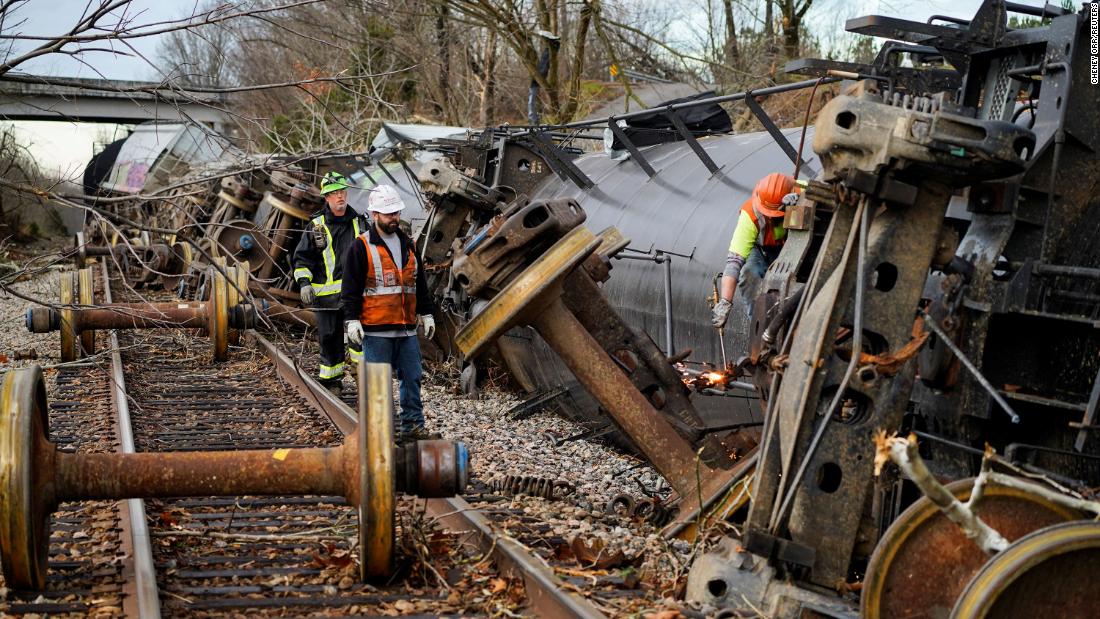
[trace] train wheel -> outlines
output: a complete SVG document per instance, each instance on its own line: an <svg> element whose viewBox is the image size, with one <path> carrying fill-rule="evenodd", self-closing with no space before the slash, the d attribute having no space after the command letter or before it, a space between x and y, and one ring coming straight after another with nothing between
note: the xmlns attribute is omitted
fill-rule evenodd
<svg viewBox="0 0 1100 619"><path fill-rule="evenodd" d="M231 311L242 301L238 286L240 268L237 266L226 267L226 290L227 298L226 305L227 311ZM240 339L240 331L237 329L229 329L227 332L227 343L234 346L239 345Z"/></svg>
<svg viewBox="0 0 1100 619"><path fill-rule="evenodd" d="M388 578L394 571L395 500L395 485L393 414L391 370L389 364L361 363L359 369L359 382L367 387L360 390L358 435L359 443L359 472L360 480L359 523L360 576L362 580Z"/></svg>
<svg viewBox="0 0 1100 619"><path fill-rule="evenodd" d="M226 277L220 269L225 266L213 265L209 269L208 280L210 287L209 299L208 326L207 330L212 343L213 358L217 361L227 360L228 354L228 289Z"/></svg>
<svg viewBox="0 0 1100 619"><path fill-rule="evenodd" d="M45 588L48 557L49 527L49 509L46 504L48 492L39 487L42 472L34 469L39 451L48 447L47 438L48 421L44 380L41 369L37 366L9 371L0 388L0 564L7 587L19 590L41 590Z"/></svg>
<svg viewBox="0 0 1100 619"><path fill-rule="evenodd" d="M172 255L169 266L166 273L160 275L161 284L164 289L170 291L178 290L181 282L189 271L193 258L193 253L191 245L187 242L183 241L177 241L171 244L171 251Z"/></svg>
<svg viewBox="0 0 1100 619"><path fill-rule="evenodd" d="M987 562L969 583L957 602L951 615L952 619L974 619L992 617L1009 619L1042 617L1047 613L1054 613L1062 617L1095 617L1100 607L1100 588L1097 584L1097 576L1100 572L1100 522L1081 520L1049 526L1022 537Z"/></svg>
<svg viewBox="0 0 1100 619"><path fill-rule="evenodd" d="M77 281L78 286L77 295L79 304L86 306L90 306L94 304L94 280L91 267L86 267L79 270ZM80 334L81 348L81 356L93 354L95 350L95 331L90 329L83 329Z"/></svg>
<svg viewBox="0 0 1100 619"><path fill-rule="evenodd" d="M310 212L300 208L298 208L276 196L274 193L269 192L264 195L264 200L270 204L277 210L283 213L301 221L308 221L312 218Z"/></svg>
<svg viewBox="0 0 1100 619"><path fill-rule="evenodd" d="M897 518L879 541L869 563L861 597L861 615L866 619L901 617L946 617L971 576L981 569L989 557L980 549L926 497L922 497ZM1011 542L1045 526L1081 518L1081 513L1025 491L991 484L987 486L976 510L981 519ZM967 501L974 482L972 478L953 482L946 487L958 500Z"/></svg>
<svg viewBox="0 0 1100 619"><path fill-rule="evenodd" d="M75 313L71 306L76 302L79 285L79 280L76 272L62 272L60 276L60 318L61 360L65 362L74 361L79 357L78 340L75 330Z"/></svg>

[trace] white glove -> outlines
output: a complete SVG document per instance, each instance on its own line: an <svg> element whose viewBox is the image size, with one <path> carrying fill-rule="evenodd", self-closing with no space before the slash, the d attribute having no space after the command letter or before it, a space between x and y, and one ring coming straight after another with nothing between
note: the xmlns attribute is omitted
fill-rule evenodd
<svg viewBox="0 0 1100 619"><path fill-rule="evenodd" d="M300 297L304 306L310 306L316 301L316 293L311 284L306 284L300 288Z"/></svg>
<svg viewBox="0 0 1100 619"><path fill-rule="evenodd" d="M791 192L793 193L786 194L782 200L783 207L790 207L794 206L798 202L800 195L799 193L795 193Z"/></svg>
<svg viewBox="0 0 1100 619"><path fill-rule="evenodd" d="M429 340L434 336L435 330L435 325L434 316L430 315L419 315L419 322L423 329L424 337Z"/></svg>
<svg viewBox="0 0 1100 619"><path fill-rule="evenodd" d="M356 345L361 345L364 335L363 327L359 320L349 320L345 322L345 331L349 340Z"/></svg>

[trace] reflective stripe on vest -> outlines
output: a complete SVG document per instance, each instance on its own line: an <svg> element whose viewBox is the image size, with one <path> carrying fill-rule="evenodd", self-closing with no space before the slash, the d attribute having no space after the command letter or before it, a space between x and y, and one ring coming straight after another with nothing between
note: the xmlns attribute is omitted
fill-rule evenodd
<svg viewBox="0 0 1100 619"><path fill-rule="evenodd" d="M410 243L400 270L387 252L383 254L378 247L370 242L367 233L358 237L364 245L369 262L364 284L363 303L360 318L365 325L411 325L416 323L416 288L417 266L414 249Z"/></svg>
<svg viewBox="0 0 1100 619"><path fill-rule="evenodd" d="M322 251L325 269L325 281L321 284L311 283L318 297L340 293L342 280L333 280L333 276L336 259L331 231L324 221L324 214L312 219L312 224L321 226L326 236L326 248ZM357 217L352 217L353 232L357 238L360 234Z"/></svg>
<svg viewBox="0 0 1100 619"><path fill-rule="evenodd" d="M770 218L764 217L758 214L755 209L750 198L743 203L741 210L747 214L758 231L756 244L766 247L781 247L784 243L786 234L784 229L782 235L777 237L775 228ZM765 224L762 231L759 219L764 218Z"/></svg>
<svg viewBox="0 0 1100 619"><path fill-rule="evenodd" d="M412 262L413 266L412 272L414 286L385 285L383 264L377 246L368 242L367 246L370 257L372 267L371 271L375 274L373 287L369 286L364 289L364 296L373 296L399 294L403 293L408 294L415 294L415 277L416 273L415 258ZM405 266L410 262L406 257Z"/></svg>

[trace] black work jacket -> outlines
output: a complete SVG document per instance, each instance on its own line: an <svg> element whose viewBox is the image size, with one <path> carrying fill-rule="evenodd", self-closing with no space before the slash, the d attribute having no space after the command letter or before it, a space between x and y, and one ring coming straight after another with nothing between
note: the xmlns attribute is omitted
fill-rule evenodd
<svg viewBox="0 0 1100 619"><path fill-rule="evenodd" d="M342 264L344 255L356 239L355 228L352 222L357 220L359 231L367 230L371 225L366 218L357 214L349 205L343 217L336 217L327 205L322 210L323 223L331 235L334 258L332 282L342 280ZM315 247L312 240L313 218L307 223L292 256L293 275L295 280L300 280L304 276L316 285L327 284L324 251ZM304 275L307 270L309 275Z"/></svg>

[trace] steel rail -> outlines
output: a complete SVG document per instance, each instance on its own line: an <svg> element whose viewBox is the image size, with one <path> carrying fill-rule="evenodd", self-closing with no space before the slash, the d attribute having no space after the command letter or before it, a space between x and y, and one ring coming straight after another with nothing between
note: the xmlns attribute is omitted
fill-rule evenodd
<svg viewBox="0 0 1100 619"><path fill-rule="evenodd" d="M355 431L358 423L357 413L305 372L303 368L272 342L255 330L250 329L243 331L244 338L253 343L274 365L278 375L295 389L303 397L329 418L342 434L349 435Z"/></svg>
<svg viewBox="0 0 1100 619"><path fill-rule="evenodd" d="M501 572L511 577L519 576L523 578L529 604L535 616L544 617L571 617L587 619L600 619L606 616L588 600L563 590L560 582L549 566L534 556L516 540L494 530L489 520L460 497L444 499L430 499L425 502L427 513L450 530L468 532L474 534L474 542L481 552L490 554Z"/></svg>
<svg viewBox="0 0 1100 619"><path fill-rule="evenodd" d="M427 512L451 531L472 533L474 542L480 551L491 556L502 573L523 578L529 605L536 616L557 617L574 617L580 619L601 619L606 616L589 600L561 588L561 584L550 567L533 555L518 542L505 534L495 531L488 519L460 497L446 499L433 499L425 501ZM254 330L245 330L244 335L275 364L278 373L308 401L315 404L345 434L355 431L357 415L348 405L331 394L266 337Z"/></svg>
<svg viewBox="0 0 1100 619"><path fill-rule="evenodd" d="M123 587L123 612L128 617L140 617L144 619L159 619L161 613L155 566L144 504L142 499L129 499L119 502L122 547L127 550L122 571L125 583ZM109 335L110 357L110 388L112 405L119 442L119 451L125 454L136 453L117 331L111 330ZM105 260L102 264L103 290L106 303L112 303L108 267Z"/></svg>

